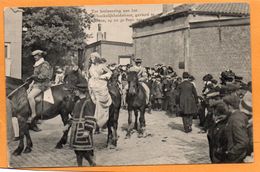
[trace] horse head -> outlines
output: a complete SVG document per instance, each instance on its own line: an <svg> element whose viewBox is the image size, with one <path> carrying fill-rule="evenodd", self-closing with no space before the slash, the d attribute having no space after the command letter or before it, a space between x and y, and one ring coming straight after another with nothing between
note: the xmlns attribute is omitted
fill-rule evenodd
<svg viewBox="0 0 260 172"><path fill-rule="evenodd" d="M129 84L129 88L128 93L131 95L136 95L138 88L138 77L137 72L133 71L129 71L131 72L128 72L127 79Z"/></svg>
<svg viewBox="0 0 260 172"><path fill-rule="evenodd" d="M77 84L81 83L83 80L85 83L86 79L81 73L78 69L77 71L71 71L66 74L64 78L64 83L66 87L73 90L75 89Z"/></svg>
<svg viewBox="0 0 260 172"><path fill-rule="evenodd" d="M112 74L109 80L109 83L116 84L117 84L117 83L119 79L120 72L116 69L112 72Z"/></svg>

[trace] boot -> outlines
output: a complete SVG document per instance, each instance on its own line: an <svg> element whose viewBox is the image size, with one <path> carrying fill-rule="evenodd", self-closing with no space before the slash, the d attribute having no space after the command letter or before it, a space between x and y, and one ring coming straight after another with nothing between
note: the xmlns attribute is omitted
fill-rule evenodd
<svg viewBox="0 0 260 172"><path fill-rule="evenodd" d="M30 124L30 129L36 132L37 132L41 131L40 127L39 129L36 123L37 121L34 119L33 119Z"/></svg>

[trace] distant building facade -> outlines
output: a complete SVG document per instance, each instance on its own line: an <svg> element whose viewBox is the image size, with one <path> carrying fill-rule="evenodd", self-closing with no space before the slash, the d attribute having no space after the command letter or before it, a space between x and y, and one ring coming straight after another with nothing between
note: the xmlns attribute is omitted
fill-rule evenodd
<svg viewBox="0 0 260 172"><path fill-rule="evenodd" d="M88 45L87 46L85 55L88 57L93 52L98 52L102 57L106 58L107 62L110 63L117 63L119 64L131 62L131 58L133 53L133 44L129 43L121 42L109 41L103 40L101 40Z"/></svg>
<svg viewBox="0 0 260 172"><path fill-rule="evenodd" d="M12 77L21 79L22 75L22 23L22 10L17 8L6 8L4 11L4 33L5 53L5 66L6 76L10 76Z"/></svg>
<svg viewBox="0 0 260 172"><path fill-rule="evenodd" d="M106 32L102 32L101 29L101 24L98 24L97 41L86 46L85 55L87 58L93 52L98 52L102 57L106 58L107 62L110 63L116 63L125 65L126 64L131 63L131 61L133 54L133 44L124 42L110 41L106 40Z"/></svg>
<svg viewBox="0 0 260 172"><path fill-rule="evenodd" d="M202 78L206 73L211 73L217 80L221 71L231 69L240 76L244 77L245 81L251 80L251 60L250 37L249 5L245 3L220 3L216 4L186 4L171 8L170 5L164 5L163 12L159 14L131 25L133 29L133 36L134 52L135 56L143 58L145 65L153 65L156 63L162 63L173 66L180 77L183 71L189 71L196 79L196 83L200 93L203 85Z"/></svg>

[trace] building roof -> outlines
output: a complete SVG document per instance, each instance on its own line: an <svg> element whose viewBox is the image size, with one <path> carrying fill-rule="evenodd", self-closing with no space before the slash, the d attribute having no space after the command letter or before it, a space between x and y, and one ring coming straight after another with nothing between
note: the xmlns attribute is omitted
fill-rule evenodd
<svg viewBox="0 0 260 172"><path fill-rule="evenodd" d="M246 3L205 3L201 4L185 4L175 7L173 10L166 13L161 13L137 22L132 24L131 27L136 27L143 26L143 25L156 23L160 21L163 21L183 16L187 16L189 14L213 15L227 16L242 17L249 16L250 14L249 9L249 5Z"/></svg>
<svg viewBox="0 0 260 172"><path fill-rule="evenodd" d="M246 3L219 3L214 4L203 4L195 5L194 7L194 11L201 12L206 12L215 14L226 15L243 16L248 16L249 14L249 5Z"/></svg>
<svg viewBox="0 0 260 172"><path fill-rule="evenodd" d="M131 47L134 45L131 43L121 42L113 41L102 40L95 42L88 45L87 44L87 49L89 47L93 47L103 44L115 45L120 46L127 46Z"/></svg>

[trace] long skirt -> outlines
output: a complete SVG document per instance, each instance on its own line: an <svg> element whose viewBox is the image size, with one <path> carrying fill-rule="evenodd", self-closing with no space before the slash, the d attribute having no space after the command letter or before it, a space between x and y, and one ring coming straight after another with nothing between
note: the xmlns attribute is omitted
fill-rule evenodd
<svg viewBox="0 0 260 172"><path fill-rule="evenodd" d="M94 118L95 116L97 124L99 127L103 127L106 123L109 117L109 106L111 105L112 101L111 97L108 90L107 83L106 81L102 80L90 79L89 82L89 89L92 100L96 105L95 113Z"/></svg>

